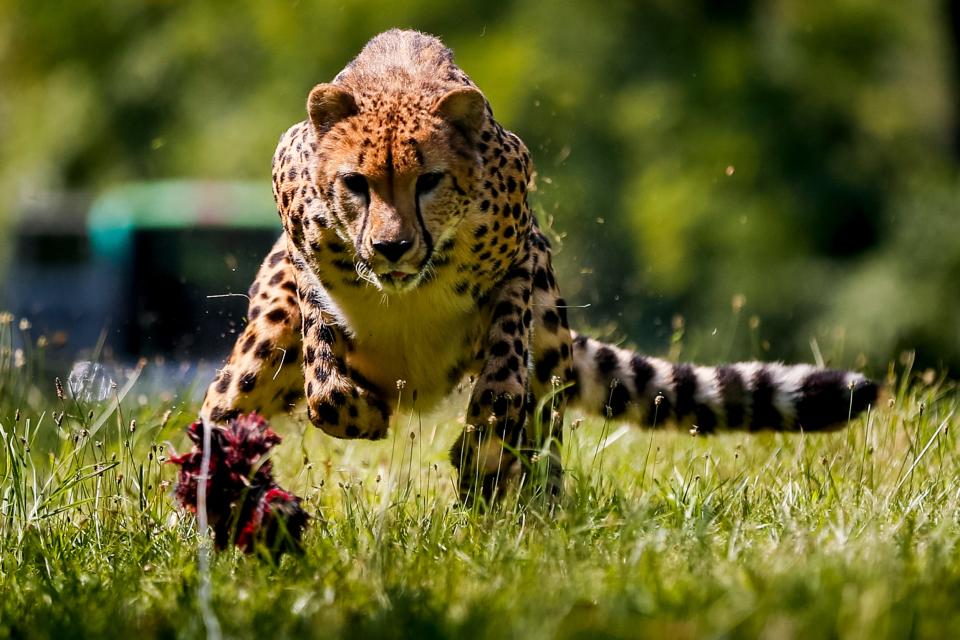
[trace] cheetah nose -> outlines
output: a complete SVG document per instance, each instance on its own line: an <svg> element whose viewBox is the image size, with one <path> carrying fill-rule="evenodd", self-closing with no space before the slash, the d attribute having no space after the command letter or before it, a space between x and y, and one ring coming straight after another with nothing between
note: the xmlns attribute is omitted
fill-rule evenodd
<svg viewBox="0 0 960 640"><path fill-rule="evenodd" d="M379 253L391 262L397 262L413 245L412 241L408 240L398 240L400 241L377 242L373 242L372 246L375 251Z"/></svg>

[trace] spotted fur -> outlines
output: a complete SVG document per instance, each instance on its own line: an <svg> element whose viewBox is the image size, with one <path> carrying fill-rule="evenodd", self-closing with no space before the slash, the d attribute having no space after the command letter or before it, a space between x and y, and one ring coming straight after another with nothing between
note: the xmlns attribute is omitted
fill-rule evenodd
<svg viewBox="0 0 960 640"><path fill-rule="evenodd" d="M250 290L249 324L207 392L201 415L216 422L252 410L267 414L293 409L303 397L310 421L330 435L345 438L383 438L394 406L428 409L468 376L475 381L466 415L467 426L450 453L460 472L462 496L493 495L506 479L522 475L530 455L550 442L550 491L559 491L561 475L557 450L565 407L569 400L587 411L655 427L673 423L690 424L705 434L722 429L820 430L836 427L874 401L876 388L859 374L776 364L746 363L714 368L668 363L572 334L551 263L551 249L528 206L527 193L533 174L530 156L521 139L498 124L487 101L438 39L417 32L392 30L376 37L331 83L315 86L307 101L308 118L283 134L273 160L273 189L284 232L264 262Z"/></svg>

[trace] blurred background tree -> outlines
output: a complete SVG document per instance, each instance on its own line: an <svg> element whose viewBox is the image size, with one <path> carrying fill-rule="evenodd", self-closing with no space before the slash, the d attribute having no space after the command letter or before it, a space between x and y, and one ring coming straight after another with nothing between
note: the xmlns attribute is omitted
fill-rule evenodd
<svg viewBox="0 0 960 640"><path fill-rule="evenodd" d="M576 323L656 352L710 360L747 356L810 360L812 344L837 365L866 364L879 372L904 349L917 349L920 362L960 370L960 194L957 78L958 2L929 0L901 3L860 0L613 0L603 3L548 0L476 2L468 6L436 0L343 2L277 1L27 3L0 2L0 219L7 225L32 200L59 191L93 193L125 181L189 177L262 180L268 188L269 164L278 135L304 115L304 98L315 83L331 79L374 33L397 25L441 35L491 101L499 120L528 142L539 168L534 206L561 246L558 261L566 293Z"/></svg>

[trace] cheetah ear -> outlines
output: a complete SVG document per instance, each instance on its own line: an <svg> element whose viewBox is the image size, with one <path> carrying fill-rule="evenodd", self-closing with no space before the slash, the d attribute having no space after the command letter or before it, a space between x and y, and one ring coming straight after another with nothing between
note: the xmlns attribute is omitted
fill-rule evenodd
<svg viewBox="0 0 960 640"><path fill-rule="evenodd" d="M451 91L441 97L431 111L435 115L449 122L469 137L475 135L483 124L485 105L485 99L477 89L465 87Z"/></svg>
<svg viewBox="0 0 960 640"><path fill-rule="evenodd" d="M331 84L319 84L310 92L307 102L307 110L311 121L318 136L321 136L341 120L359 112L355 99L350 92L339 86Z"/></svg>

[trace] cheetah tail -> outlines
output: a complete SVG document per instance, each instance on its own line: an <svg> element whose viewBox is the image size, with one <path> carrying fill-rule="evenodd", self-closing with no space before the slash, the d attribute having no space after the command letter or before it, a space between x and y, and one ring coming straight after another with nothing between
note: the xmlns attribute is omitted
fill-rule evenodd
<svg viewBox="0 0 960 640"><path fill-rule="evenodd" d="M818 368L811 365L749 362L713 367L675 364L612 346L580 335L574 339L574 364L576 383L571 392L571 403L586 411L650 427L672 423L694 427L702 434L724 429L795 431L823 431L837 429L875 403L879 391L876 384L858 373Z"/></svg>

